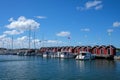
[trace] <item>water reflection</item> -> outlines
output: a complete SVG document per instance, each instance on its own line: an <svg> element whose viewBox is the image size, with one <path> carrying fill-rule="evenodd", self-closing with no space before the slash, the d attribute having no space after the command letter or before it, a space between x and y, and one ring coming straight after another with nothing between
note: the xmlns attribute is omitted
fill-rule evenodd
<svg viewBox="0 0 120 80"><path fill-rule="evenodd" d="M89 61L84 61L76 60L76 64L78 68L79 66L80 70L84 70L89 68L90 69L97 69L95 70L104 69L115 69L116 67L116 62L113 60L89 60L91 61L87 60Z"/></svg>
<svg viewBox="0 0 120 80"><path fill-rule="evenodd" d="M116 64L114 60L96 60L94 64L96 68L101 69L99 68L111 69L112 68L113 70L116 66Z"/></svg>
<svg viewBox="0 0 120 80"><path fill-rule="evenodd" d="M84 70L85 68L85 61L76 60L76 65L79 69L80 67L80 70Z"/></svg>
<svg viewBox="0 0 120 80"><path fill-rule="evenodd" d="M0 56L0 61L3 60L11 60L4 62L0 62L0 79L7 80L50 80L48 79L55 80L89 80L97 80L95 79L102 80L119 80L120 78L119 74L120 72L120 61L108 60L88 60L84 61L72 59L66 59L50 58L32 57L18 57L12 56Z"/></svg>

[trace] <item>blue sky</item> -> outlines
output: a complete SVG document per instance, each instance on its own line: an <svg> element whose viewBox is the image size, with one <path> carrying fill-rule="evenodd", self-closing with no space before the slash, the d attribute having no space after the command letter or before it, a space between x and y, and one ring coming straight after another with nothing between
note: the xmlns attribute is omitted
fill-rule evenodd
<svg viewBox="0 0 120 80"><path fill-rule="evenodd" d="M13 35L14 43L14 48L27 47L28 47L28 31L29 33L28 27L33 27L31 33L31 45L33 48L33 43L35 40L37 48L38 47L43 46L54 46L58 45L60 46L71 45L75 46L76 45L92 45L90 46L97 45L107 45L111 44L115 46L116 47L120 47L120 36L119 38L120 30L120 5L120 0L0 0L0 38L1 40L0 47L5 47L10 48L11 46L11 38ZM35 29L36 36L34 39L33 35ZM26 27L25 28L25 29L22 28ZM67 38L70 37L70 39Z"/></svg>

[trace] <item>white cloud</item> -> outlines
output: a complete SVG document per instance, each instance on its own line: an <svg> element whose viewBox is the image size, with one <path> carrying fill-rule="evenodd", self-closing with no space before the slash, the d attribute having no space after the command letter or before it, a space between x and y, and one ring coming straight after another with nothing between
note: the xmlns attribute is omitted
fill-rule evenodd
<svg viewBox="0 0 120 80"><path fill-rule="evenodd" d="M10 19L11 23L9 25L5 26L10 29L14 29L23 31L31 29L35 29L39 28L40 24L34 20L32 19L28 19L23 16L21 16L16 20L12 20L12 18Z"/></svg>
<svg viewBox="0 0 120 80"><path fill-rule="evenodd" d="M19 47L24 48L28 48L29 46L29 37L27 36L23 36L21 37L17 37L19 38L15 39L15 44L14 45L19 48ZM30 43L30 47L33 48L34 48L34 40L36 44L35 43L36 48L39 48L38 43L39 39L33 39L31 36Z"/></svg>
<svg viewBox="0 0 120 80"><path fill-rule="evenodd" d="M23 36L16 39L19 41L25 41L29 39L27 36Z"/></svg>
<svg viewBox="0 0 120 80"><path fill-rule="evenodd" d="M89 36L85 35L84 34L84 38L87 38Z"/></svg>
<svg viewBox="0 0 120 80"><path fill-rule="evenodd" d="M94 8L97 10L102 9L103 5L99 5Z"/></svg>
<svg viewBox="0 0 120 80"><path fill-rule="evenodd" d="M48 40L47 43L56 43L58 41L52 40Z"/></svg>
<svg viewBox="0 0 120 80"><path fill-rule="evenodd" d="M115 30L112 29L108 29L107 32L110 37L111 33Z"/></svg>
<svg viewBox="0 0 120 80"><path fill-rule="evenodd" d="M38 39L34 39L33 38L32 43L36 42L34 43L39 43L41 41Z"/></svg>
<svg viewBox="0 0 120 80"><path fill-rule="evenodd" d="M56 43L54 44L58 43L62 43L62 41L54 40L48 40L47 43Z"/></svg>
<svg viewBox="0 0 120 80"><path fill-rule="evenodd" d="M120 22L116 21L117 22L113 22L113 27L120 27Z"/></svg>
<svg viewBox="0 0 120 80"><path fill-rule="evenodd" d="M79 12L79 10L83 11L85 9L82 7L77 6L76 8Z"/></svg>
<svg viewBox="0 0 120 80"><path fill-rule="evenodd" d="M0 35L0 39L2 39L6 37L6 35L4 34L2 35Z"/></svg>
<svg viewBox="0 0 120 80"><path fill-rule="evenodd" d="M64 42L57 40L46 40L42 41L39 39L34 39L32 37L30 42L31 48L34 48L34 41L35 43L35 47L37 48L41 48L39 47L44 45L45 46L54 46L63 45L64 43ZM27 36L21 36L23 37L13 38L13 47L16 48L28 48L29 46L29 39L28 41L29 37ZM1 43L0 41L0 46L3 47L8 48L12 48L12 38L8 37L7 37L4 35L0 35ZM4 46L3 44L4 41ZM40 43L40 41L41 41L41 42Z"/></svg>
<svg viewBox="0 0 120 80"><path fill-rule="evenodd" d="M8 37L4 34L2 35L0 35L0 41L1 39L0 43L0 47L8 48L9 47L10 49L11 46L10 45L12 40L10 40L12 39Z"/></svg>
<svg viewBox="0 0 120 80"><path fill-rule="evenodd" d="M77 10L82 10L80 11L85 10L93 9L97 10L101 9L103 7L102 2L101 0L95 0L93 1L89 1L84 4L84 7L76 7Z"/></svg>
<svg viewBox="0 0 120 80"><path fill-rule="evenodd" d="M11 22L15 21L14 20L12 16L8 21Z"/></svg>
<svg viewBox="0 0 120 80"><path fill-rule="evenodd" d="M14 39L14 46L17 48L28 48L29 44L28 39L30 38L27 36L23 36L21 37L16 38L18 39Z"/></svg>
<svg viewBox="0 0 120 80"><path fill-rule="evenodd" d="M23 37L13 38L13 47L16 48L28 48L29 44L29 40L28 42L29 37L27 36L21 36ZM12 38L8 37L4 35L0 35L0 41L1 39L0 46L0 47L11 48L12 48ZM34 48L34 44L33 41L32 43L33 39L32 37L30 42L31 48ZM40 39L35 39L36 44L36 48L40 48L39 44L41 43L38 44L37 41ZM3 45L3 43L4 43L4 44Z"/></svg>
<svg viewBox="0 0 120 80"><path fill-rule="evenodd" d="M109 33L113 32L113 29L108 29L107 32Z"/></svg>
<svg viewBox="0 0 120 80"><path fill-rule="evenodd" d="M44 16L35 16L35 18L42 19L46 19L48 17Z"/></svg>
<svg viewBox="0 0 120 80"><path fill-rule="evenodd" d="M79 42L77 43L81 45L82 43L83 42Z"/></svg>
<svg viewBox="0 0 120 80"><path fill-rule="evenodd" d="M12 30L10 31L5 31L4 34L13 35L15 35L23 33L22 31Z"/></svg>
<svg viewBox="0 0 120 80"><path fill-rule="evenodd" d="M44 43L44 46L59 46L65 44L64 42L57 40L44 40L46 41L41 41L42 46Z"/></svg>
<svg viewBox="0 0 120 80"><path fill-rule="evenodd" d="M46 43L50 43L54 44L58 43L62 43L62 41L56 40L45 40L43 41L37 40L37 42ZM34 43L34 40L33 41Z"/></svg>
<svg viewBox="0 0 120 80"><path fill-rule="evenodd" d="M90 8L99 6L102 2L103 1L95 0L94 1L90 1L86 2L85 6L87 9L91 9Z"/></svg>
<svg viewBox="0 0 120 80"><path fill-rule="evenodd" d="M56 34L58 36L65 37L70 35L70 32L64 31L62 31Z"/></svg>
<svg viewBox="0 0 120 80"><path fill-rule="evenodd" d="M85 29L81 29L81 31L88 32L91 30L88 28L83 28Z"/></svg>

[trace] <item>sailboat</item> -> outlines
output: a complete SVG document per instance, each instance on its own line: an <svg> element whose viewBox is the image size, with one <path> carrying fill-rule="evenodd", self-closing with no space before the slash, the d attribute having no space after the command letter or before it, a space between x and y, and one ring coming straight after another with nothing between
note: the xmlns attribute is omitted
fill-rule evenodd
<svg viewBox="0 0 120 80"><path fill-rule="evenodd" d="M31 26L29 29L29 44L28 42L29 46L29 49L25 52L24 56L32 56L36 55L36 53L35 49L31 49L31 44L30 46L31 38ZM35 38L35 30L34 32L34 40ZM35 40L34 42L34 48L35 46Z"/></svg>

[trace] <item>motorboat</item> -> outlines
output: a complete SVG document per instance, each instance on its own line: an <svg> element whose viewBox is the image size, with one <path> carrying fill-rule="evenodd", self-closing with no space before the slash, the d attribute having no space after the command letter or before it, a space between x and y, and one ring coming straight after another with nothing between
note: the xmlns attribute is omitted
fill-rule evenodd
<svg viewBox="0 0 120 80"><path fill-rule="evenodd" d="M54 58L59 58L60 57L60 53L58 51L57 53L53 52L44 52L43 55L43 57Z"/></svg>
<svg viewBox="0 0 120 80"><path fill-rule="evenodd" d="M74 58L75 55L73 53L67 52L61 52L60 57L61 58Z"/></svg>
<svg viewBox="0 0 120 80"><path fill-rule="evenodd" d="M22 56L24 56L25 52L17 52L17 55Z"/></svg>
<svg viewBox="0 0 120 80"><path fill-rule="evenodd" d="M75 59L82 60L86 60L95 59L95 55L92 54L92 53L84 51L82 51L76 55Z"/></svg>
<svg viewBox="0 0 120 80"><path fill-rule="evenodd" d="M25 52L24 55L25 56L35 56L36 54L35 50L29 50Z"/></svg>
<svg viewBox="0 0 120 80"><path fill-rule="evenodd" d="M57 53L53 52L49 52L48 57L55 58L56 57L55 54Z"/></svg>
<svg viewBox="0 0 120 80"><path fill-rule="evenodd" d="M61 52L56 52L55 55L56 58L60 58L60 56Z"/></svg>
<svg viewBox="0 0 120 80"><path fill-rule="evenodd" d="M49 52L44 52L42 56L44 57L48 57Z"/></svg>

